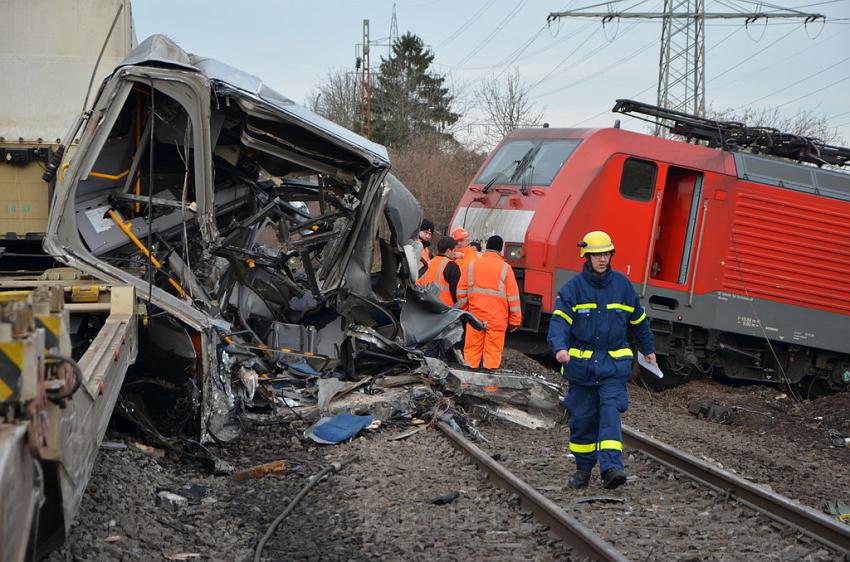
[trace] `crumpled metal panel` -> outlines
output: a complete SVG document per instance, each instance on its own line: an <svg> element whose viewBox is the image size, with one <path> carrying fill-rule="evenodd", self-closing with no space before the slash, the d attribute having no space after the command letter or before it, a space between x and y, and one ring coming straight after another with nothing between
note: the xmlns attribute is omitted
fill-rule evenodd
<svg viewBox="0 0 850 562"><path fill-rule="evenodd" d="M134 285L138 294L153 300L158 306L199 330L213 326L229 329L229 323L211 317L182 300L172 297L162 289L154 286L148 296L149 283L101 260L91 254L80 237L75 209L76 190L78 183L90 173L100 149L106 138L133 83L129 78L143 76L152 82L162 81L167 84L170 95L193 99L194 103L187 107L193 122L198 124L194 131L199 149L195 160L198 212L198 219L204 239L211 240L216 234L215 222L212 218L213 209L211 148L209 144L209 86L207 80L196 73L155 68L126 67L109 81L96 102L91 119L85 128L73 158L67 158L67 170L57 178L44 244L45 250L67 265L113 283ZM187 89L182 93L178 91L181 87Z"/></svg>
<svg viewBox="0 0 850 562"><path fill-rule="evenodd" d="M270 88L259 78L215 59L189 54L165 35L152 35L137 46L119 66L164 65L174 66L196 71L206 76L209 80L228 85L244 94L275 108L295 121L303 124L320 134L331 137L344 144L351 149L366 153L385 164L389 164L389 158L386 148L334 123L295 103L285 96Z"/></svg>
<svg viewBox="0 0 850 562"><path fill-rule="evenodd" d="M555 385L535 377L510 373L486 372L449 368L449 373L445 381L446 388L458 395L470 396L496 404L503 404L516 406L530 412L537 411L555 414L558 410L558 389Z"/></svg>
<svg viewBox="0 0 850 562"><path fill-rule="evenodd" d="M405 345L414 346L433 340L449 326L461 319L465 319L476 329L483 330L484 326L475 316L468 312L455 307L448 307L440 300L435 288L412 285L408 287L405 300L400 317L400 321L404 335Z"/></svg>
<svg viewBox="0 0 850 562"><path fill-rule="evenodd" d="M136 46L118 66L117 68L128 66L140 65L161 64L180 67L191 70L198 70L192 63L188 54L165 35L152 35Z"/></svg>

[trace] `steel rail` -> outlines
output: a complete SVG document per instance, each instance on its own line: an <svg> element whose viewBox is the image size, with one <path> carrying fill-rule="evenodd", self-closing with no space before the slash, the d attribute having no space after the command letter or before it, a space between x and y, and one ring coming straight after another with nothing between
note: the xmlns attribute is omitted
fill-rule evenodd
<svg viewBox="0 0 850 562"><path fill-rule="evenodd" d="M531 511L535 517L551 531L579 554L594 560L617 562L629 560L624 555L594 532L566 513L563 509L508 470L471 442L443 422L438 422L437 426L449 439L455 447L469 456L490 478L498 486L519 497L522 506Z"/></svg>
<svg viewBox="0 0 850 562"><path fill-rule="evenodd" d="M722 493L730 494L743 504L762 513L773 520L797 529L821 543L847 555L850 554L850 526L839 523L784 496L762 488L736 475L721 469L663 443L638 431L624 426L622 429L624 445L639 450L656 461L675 470L683 472L689 477Z"/></svg>

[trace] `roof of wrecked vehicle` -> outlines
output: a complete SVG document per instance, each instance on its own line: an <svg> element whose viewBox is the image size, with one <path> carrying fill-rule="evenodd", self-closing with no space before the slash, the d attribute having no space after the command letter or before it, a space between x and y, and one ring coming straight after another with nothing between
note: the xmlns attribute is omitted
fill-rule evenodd
<svg viewBox="0 0 850 562"><path fill-rule="evenodd" d="M296 103L269 87L259 78L217 60L188 53L178 46L174 41L163 35L152 35L139 44L117 67L153 65L167 65L201 73L211 81L224 85L246 96L262 102L278 110L285 115L321 132L341 143L365 152L380 160L382 164L389 165L389 157L385 146L373 142L323 117Z"/></svg>

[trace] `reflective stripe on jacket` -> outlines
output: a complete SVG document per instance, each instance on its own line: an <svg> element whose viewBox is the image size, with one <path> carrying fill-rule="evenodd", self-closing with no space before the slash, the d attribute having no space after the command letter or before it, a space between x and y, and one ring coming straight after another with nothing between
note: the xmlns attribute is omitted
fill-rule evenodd
<svg viewBox="0 0 850 562"><path fill-rule="evenodd" d="M445 269L451 260L445 256L438 255L428 262L428 267L424 274L418 279L417 284L420 285L435 284L440 290L439 296L441 301L448 306L453 306L454 302L451 295L449 283L445 279L444 275Z"/></svg>
<svg viewBox="0 0 850 562"><path fill-rule="evenodd" d="M628 344L628 333L634 334L639 349L645 356L655 351L654 340L646 314L630 281L621 273L610 270L601 276L594 274L586 263L583 271L569 280L558 292L549 328L548 341L554 353L563 350L568 351L571 360L564 367L564 377L577 384L592 385L613 377L625 380L630 376L633 353Z"/></svg>
<svg viewBox="0 0 850 562"><path fill-rule="evenodd" d="M459 266L461 273L461 280L467 275L469 264L480 258L480 256L473 246L468 246L465 248L457 250L462 256L455 259L455 263Z"/></svg>
<svg viewBox="0 0 850 562"><path fill-rule="evenodd" d="M487 329L504 331L510 326L519 326L522 320L519 292L513 269L502 258L500 254L494 251L488 251L467 265L466 274L461 276L457 291L458 303L482 321L487 322Z"/></svg>

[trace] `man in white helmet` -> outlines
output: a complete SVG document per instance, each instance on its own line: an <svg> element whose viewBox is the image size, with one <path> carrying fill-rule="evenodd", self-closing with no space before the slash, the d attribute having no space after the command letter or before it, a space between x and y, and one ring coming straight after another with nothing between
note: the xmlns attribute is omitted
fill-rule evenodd
<svg viewBox="0 0 850 562"><path fill-rule="evenodd" d="M562 372L570 387L563 403L570 413L570 435L569 448L576 460L577 469L566 485L574 489L588 487L592 470L598 460L604 487L612 490L627 482L622 459L622 437L620 415L628 409L627 382L630 376L633 353L628 344L627 335L634 334L639 349L650 363L655 361L654 338L639 298L628 278L610 267L614 249L610 236L601 230L587 233L578 245L585 261L582 272L568 280L558 293L548 333L548 340L557 360L562 364Z"/></svg>

